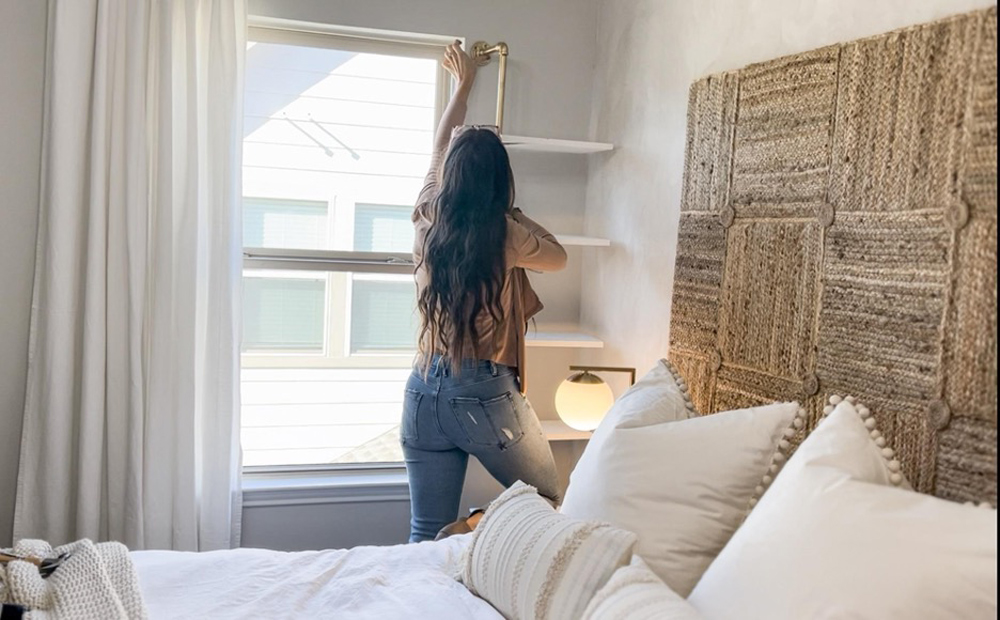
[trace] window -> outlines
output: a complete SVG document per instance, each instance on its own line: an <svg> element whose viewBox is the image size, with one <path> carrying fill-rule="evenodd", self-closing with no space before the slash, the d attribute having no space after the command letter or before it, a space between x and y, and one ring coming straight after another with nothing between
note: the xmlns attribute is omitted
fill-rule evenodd
<svg viewBox="0 0 1000 620"><path fill-rule="evenodd" d="M353 292L351 312L351 353L376 352L412 351L418 328L415 306L415 288L412 281L378 280L355 275L353 282Z"/></svg>
<svg viewBox="0 0 1000 620"><path fill-rule="evenodd" d="M326 283L325 278L262 277L255 274L249 274L244 280L243 307L243 351L322 351L324 347Z"/></svg>
<svg viewBox="0 0 1000 620"><path fill-rule="evenodd" d="M412 250L414 239L414 229L411 219L412 207L406 206L358 204L355 210L354 248L359 251L408 252Z"/></svg>
<svg viewBox="0 0 1000 620"><path fill-rule="evenodd" d="M267 199L243 197L243 238L245 247L289 248L304 249L323 247L327 236L328 216L328 206L326 202Z"/></svg>
<svg viewBox="0 0 1000 620"><path fill-rule="evenodd" d="M418 328L417 315L415 311L415 289L412 278L395 276L367 277L358 275L354 277L352 285L351 330L351 353L406 351L412 349ZM383 252L408 252L412 250L414 238L414 228L411 220L412 206L357 204L355 210L354 248L360 251Z"/></svg>
<svg viewBox="0 0 1000 620"><path fill-rule="evenodd" d="M244 289L242 378L244 466L352 464L401 461L398 433L404 387L416 349L417 319L411 257L413 240L412 209L430 159L433 131L449 86L438 59L449 40L400 41L270 28L251 28L247 57L245 92L243 194Z"/></svg>

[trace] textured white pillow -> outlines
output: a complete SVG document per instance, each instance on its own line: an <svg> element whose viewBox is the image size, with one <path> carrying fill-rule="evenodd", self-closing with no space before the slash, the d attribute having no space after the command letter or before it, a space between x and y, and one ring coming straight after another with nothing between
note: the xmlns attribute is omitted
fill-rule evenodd
<svg viewBox="0 0 1000 620"><path fill-rule="evenodd" d="M602 424L600 441L589 443L574 471L560 512L574 518L603 520L638 534L638 552L660 578L682 597L688 595L704 572L735 531L784 458L777 446L784 443L783 435L792 433L790 426L802 427L804 413L796 403L785 403L669 422L614 426L621 420L657 420L658 416L638 412L612 417L607 427Z"/></svg>
<svg viewBox="0 0 1000 620"><path fill-rule="evenodd" d="M703 618L691 604L674 592L656 576L639 556L634 556L632 564L617 570L606 585L593 598L584 613L583 620L699 620Z"/></svg>
<svg viewBox="0 0 1000 620"><path fill-rule="evenodd" d="M615 570L630 561L636 538L634 534L603 523L581 521L559 514L528 485L517 482L492 503L475 530L462 570L461 580L471 591L487 601L508 619L571 620L579 618L595 593L604 586Z"/></svg>
<svg viewBox="0 0 1000 620"><path fill-rule="evenodd" d="M705 574L689 600L706 618L789 620L806 618L901 619L995 619L997 615L997 512L958 504L906 490L891 449L877 447L872 439L883 441L867 408L836 400L839 404L800 447L747 520Z"/></svg>

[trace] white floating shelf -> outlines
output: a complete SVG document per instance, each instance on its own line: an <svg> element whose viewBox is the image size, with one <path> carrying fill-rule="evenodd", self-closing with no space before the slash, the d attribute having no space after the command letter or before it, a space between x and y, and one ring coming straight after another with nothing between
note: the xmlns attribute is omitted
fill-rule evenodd
<svg viewBox="0 0 1000 620"><path fill-rule="evenodd" d="M603 348L604 344L602 340L593 336L579 332L563 331L536 331L529 328L526 338L526 346L531 347L577 348Z"/></svg>
<svg viewBox="0 0 1000 620"><path fill-rule="evenodd" d="M504 134L502 140L509 150L562 153L570 153L585 154L612 151L615 145L609 143L543 138Z"/></svg>
<svg viewBox="0 0 1000 620"><path fill-rule="evenodd" d="M586 431L581 431L573 429L560 420L540 420L543 431L549 441L565 441L586 440L590 438L593 433Z"/></svg>
<svg viewBox="0 0 1000 620"><path fill-rule="evenodd" d="M571 235L555 234L556 238L563 246L605 247L612 245L609 239L576 235Z"/></svg>

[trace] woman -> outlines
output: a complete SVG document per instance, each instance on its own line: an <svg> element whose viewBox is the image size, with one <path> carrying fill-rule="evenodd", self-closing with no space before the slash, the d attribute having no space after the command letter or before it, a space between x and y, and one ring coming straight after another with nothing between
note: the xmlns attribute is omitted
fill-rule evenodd
<svg viewBox="0 0 1000 620"><path fill-rule="evenodd" d="M514 185L508 155L494 128L464 127L468 96L475 80L476 66L456 42L446 49L443 64L459 83L436 132L431 165L413 216L416 232L414 251L419 310L421 315L420 356L406 387L400 438L408 472L411 501L411 542L433 539L440 529L456 519L469 455L474 455L498 481L507 486L520 479L536 487L541 494L558 503L558 481L552 453L535 413L524 397L524 336L528 320L542 308L523 270L554 271L565 267L566 253L552 235L513 207Z"/></svg>

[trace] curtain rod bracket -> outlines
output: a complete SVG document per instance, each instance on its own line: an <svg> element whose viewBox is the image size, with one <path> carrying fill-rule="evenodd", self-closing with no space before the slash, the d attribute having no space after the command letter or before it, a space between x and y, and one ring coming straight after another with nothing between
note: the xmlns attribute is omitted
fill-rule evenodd
<svg viewBox="0 0 1000 620"><path fill-rule="evenodd" d="M494 53L499 56L499 65L497 99L496 126L501 136L503 131L505 89L507 60L509 48L505 42L499 42L494 45L490 45L483 41L478 41L472 45L472 57L479 66L484 66L490 62Z"/></svg>

